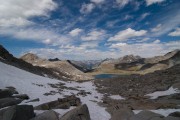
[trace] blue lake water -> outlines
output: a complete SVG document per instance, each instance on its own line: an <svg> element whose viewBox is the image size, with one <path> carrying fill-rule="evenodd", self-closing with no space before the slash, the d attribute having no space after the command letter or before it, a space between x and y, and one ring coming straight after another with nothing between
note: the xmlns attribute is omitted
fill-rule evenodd
<svg viewBox="0 0 180 120"><path fill-rule="evenodd" d="M108 78L112 78L120 76L121 75L109 74L99 74L94 76L96 80L97 79Z"/></svg>

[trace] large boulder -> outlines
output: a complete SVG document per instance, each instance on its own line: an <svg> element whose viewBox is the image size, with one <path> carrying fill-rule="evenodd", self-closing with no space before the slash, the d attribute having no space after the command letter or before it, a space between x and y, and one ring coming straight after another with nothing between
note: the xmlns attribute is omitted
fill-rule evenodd
<svg viewBox="0 0 180 120"><path fill-rule="evenodd" d="M120 109L113 111L112 115L111 120L130 120L128 119L134 115L133 111L127 108L123 108L125 109Z"/></svg>
<svg viewBox="0 0 180 120"><path fill-rule="evenodd" d="M151 120L156 119L163 118L163 116L159 114L151 112L152 111L141 111L141 112L131 117L129 120Z"/></svg>
<svg viewBox="0 0 180 120"><path fill-rule="evenodd" d="M66 96L68 97L62 98L60 100L60 98L57 100L46 103L40 105L35 107L34 109L37 110L43 110L58 109L69 109L71 105L72 106L77 106L81 104L80 99L73 95L69 96Z"/></svg>
<svg viewBox="0 0 180 120"><path fill-rule="evenodd" d="M84 104L84 105L78 107L68 112L63 116L61 116L63 117L59 119L62 120L90 120L90 116L89 111L87 105Z"/></svg>
<svg viewBox="0 0 180 120"><path fill-rule="evenodd" d="M35 117L34 110L32 105L17 105L15 106L9 107L4 113L2 118L4 118L1 120L29 120L34 117Z"/></svg>
<svg viewBox="0 0 180 120"><path fill-rule="evenodd" d="M0 100L0 108L6 107L9 106L16 105L22 102L24 100L13 98L3 98L1 99Z"/></svg>
<svg viewBox="0 0 180 120"><path fill-rule="evenodd" d="M48 110L50 111L43 112L43 113L38 115L34 118L30 119L33 120L59 120L58 114L52 110Z"/></svg>

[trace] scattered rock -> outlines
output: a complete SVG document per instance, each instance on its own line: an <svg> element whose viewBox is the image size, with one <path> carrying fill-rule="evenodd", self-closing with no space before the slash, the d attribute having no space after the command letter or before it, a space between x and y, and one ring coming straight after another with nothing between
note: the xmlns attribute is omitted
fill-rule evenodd
<svg viewBox="0 0 180 120"><path fill-rule="evenodd" d="M53 110L49 110L49 111L44 112L41 114L40 114L34 118L30 120L59 120L58 114L54 111Z"/></svg>
<svg viewBox="0 0 180 120"><path fill-rule="evenodd" d="M3 98L1 99L0 100L0 108L6 107L9 106L16 105L22 102L24 100L13 98Z"/></svg>
<svg viewBox="0 0 180 120"><path fill-rule="evenodd" d="M176 117L169 116L165 118L163 119L165 120L180 120L180 118Z"/></svg>
<svg viewBox="0 0 180 120"><path fill-rule="evenodd" d="M59 97L58 100L49 102L47 103L45 103L35 107L36 110L43 110L58 109L69 109L70 106L77 106L81 104L80 99L75 96L76 95L70 95L72 96L68 96L64 98L60 99Z"/></svg>
<svg viewBox="0 0 180 120"><path fill-rule="evenodd" d="M78 107L68 112L63 116L61 116L63 117L59 119L62 120L90 120L89 110L88 109L87 105L84 104L84 105Z"/></svg>
<svg viewBox="0 0 180 120"><path fill-rule="evenodd" d="M3 116L3 120L28 120L34 117L35 117L34 110L33 111L33 106L29 105L18 105L10 107L4 112Z"/></svg>

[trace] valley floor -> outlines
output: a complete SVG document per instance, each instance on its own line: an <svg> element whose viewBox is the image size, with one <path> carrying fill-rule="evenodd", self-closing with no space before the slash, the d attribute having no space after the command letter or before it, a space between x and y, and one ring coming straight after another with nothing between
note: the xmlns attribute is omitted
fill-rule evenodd
<svg viewBox="0 0 180 120"><path fill-rule="evenodd" d="M38 98L41 100L38 102L33 102L25 103L28 101L24 101L20 104L29 104L35 106L48 102L62 98L68 95L75 95L80 98L83 104L87 104L90 114L92 120L109 120L113 114L113 109L117 107L122 107L122 105L126 105L131 107L136 114L141 110L147 109L161 114L165 116L175 111L180 111L179 104L180 106L180 101L178 97L180 91L178 89L180 84L179 80L179 71L178 73L179 66L169 71L165 71L165 73L159 72L155 75L149 74L151 75L143 77L141 76L122 76L121 78L105 79L100 79L93 81L82 82L82 83L71 81L66 82L64 81L38 76L9 65L0 62L0 90L10 86L15 88L21 94L26 94L31 98L29 99L34 99ZM158 99L147 97L155 94L149 94L157 91L166 91L163 95L166 96ZM61 116L68 111L74 107L70 107L72 108L64 110L60 109L54 110L59 113ZM78 93L83 91L89 94L84 95ZM152 104L154 100L158 102L156 104ZM166 103L171 100L172 104ZM37 113L43 112L36 110L36 114ZM170 93L165 90L170 89ZM164 102L164 105L159 103ZM141 81L137 80L141 79Z"/></svg>

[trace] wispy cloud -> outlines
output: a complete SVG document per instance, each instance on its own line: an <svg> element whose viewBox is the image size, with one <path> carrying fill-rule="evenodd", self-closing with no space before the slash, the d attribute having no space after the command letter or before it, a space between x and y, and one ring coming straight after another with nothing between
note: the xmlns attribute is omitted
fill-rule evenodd
<svg viewBox="0 0 180 120"><path fill-rule="evenodd" d="M129 39L130 38L143 36L148 32L145 30L141 30L137 31L130 28L129 28L125 30L123 30L119 32L115 35L112 37L110 37L108 41L125 41Z"/></svg>
<svg viewBox="0 0 180 120"><path fill-rule="evenodd" d="M83 4L80 10L80 13L85 14L91 13L94 8L95 8L95 5L92 3L88 3L90 4Z"/></svg>
<svg viewBox="0 0 180 120"><path fill-rule="evenodd" d="M165 1L167 0L146 0L147 7L148 6L156 3L160 3Z"/></svg>
<svg viewBox="0 0 180 120"><path fill-rule="evenodd" d="M102 40L102 38L104 38L106 34L107 33L103 30L99 30L93 29L95 30L92 30L84 36L81 37L81 39L85 41L89 41Z"/></svg>
<svg viewBox="0 0 180 120"><path fill-rule="evenodd" d="M172 32L171 32L167 35L172 36L180 36L180 28L176 28L176 30Z"/></svg>

